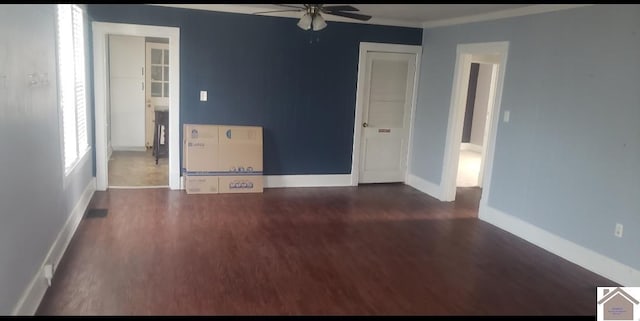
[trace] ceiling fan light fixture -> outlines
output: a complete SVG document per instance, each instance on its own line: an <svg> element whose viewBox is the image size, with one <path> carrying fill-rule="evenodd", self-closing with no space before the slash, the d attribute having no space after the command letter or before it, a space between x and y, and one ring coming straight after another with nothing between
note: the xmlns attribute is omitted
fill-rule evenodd
<svg viewBox="0 0 640 321"><path fill-rule="evenodd" d="M304 13L297 24L298 27L306 31L313 28L313 31L317 31L322 30L327 27L327 23L320 13L341 17L363 21L371 20L372 16L356 13L360 10L350 5L334 5L312 4L305 4L301 6L297 5L275 4L279 6L285 7L288 9L280 10L275 10L260 12L255 12L252 14L265 14L277 12L297 12Z"/></svg>
<svg viewBox="0 0 640 321"><path fill-rule="evenodd" d="M308 30L311 28L312 22L313 19L309 13L306 13L299 21L297 24L300 28L304 30Z"/></svg>
<svg viewBox="0 0 640 321"><path fill-rule="evenodd" d="M324 19L320 14L318 14L313 18L312 25L314 31L318 31L324 29L327 25L327 24Z"/></svg>

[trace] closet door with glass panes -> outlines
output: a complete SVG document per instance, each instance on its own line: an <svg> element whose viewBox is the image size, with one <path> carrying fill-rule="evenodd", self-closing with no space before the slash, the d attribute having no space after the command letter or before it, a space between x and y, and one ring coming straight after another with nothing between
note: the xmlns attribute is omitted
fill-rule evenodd
<svg viewBox="0 0 640 321"><path fill-rule="evenodd" d="M164 43L146 42L146 101L145 126L146 130L145 139L147 148L153 147L153 143L155 123L155 111L167 111L169 108L169 43Z"/></svg>

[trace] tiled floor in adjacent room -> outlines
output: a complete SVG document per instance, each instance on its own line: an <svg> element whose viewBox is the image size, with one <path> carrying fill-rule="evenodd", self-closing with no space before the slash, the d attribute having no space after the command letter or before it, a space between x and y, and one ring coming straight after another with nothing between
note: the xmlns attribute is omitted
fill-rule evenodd
<svg viewBox="0 0 640 321"><path fill-rule="evenodd" d="M168 172L168 160L166 157L158 159L158 164L156 164L156 160L152 153L151 149L144 151L113 151L111 158L109 159L108 176L108 180L109 186L167 186L169 185Z"/></svg>

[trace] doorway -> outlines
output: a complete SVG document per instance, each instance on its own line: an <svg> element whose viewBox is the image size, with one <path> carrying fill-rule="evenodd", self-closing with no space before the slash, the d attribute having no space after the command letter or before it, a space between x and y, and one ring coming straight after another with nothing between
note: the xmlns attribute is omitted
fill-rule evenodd
<svg viewBox="0 0 640 321"><path fill-rule="evenodd" d="M172 95L168 95L167 120L161 134L166 135L164 141L168 157L164 160L168 169L168 181L163 185L142 185L138 187L161 186L167 186L171 189L180 189L179 148L179 28L111 23L93 22L94 68L96 141L96 170L97 190L103 191L112 186L109 181L110 159L115 151L113 138L119 135L114 132L114 121L116 127L127 127L126 122L131 120L131 117L120 117L131 111L136 117L135 142L132 149L140 148L149 153L154 153L154 149L147 150L146 133L145 127L147 122L146 109L148 105L145 99L144 91L152 81L146 81L144 77L146 66L131 68L131 77L136 79L136 98L142 93L141 107L132 107L135 111L128 110L125 112L120 110L114 114L112 109L114 105L112 100L119 100L112 94L111 79L110 36L127 36L131 39L148 39L148 37L168 39L169 52L166 57L170 66L167 70L167 79L176 80L164 83L160 81L162 88L166 86ZM145 61L146 48L143 44L139 55L136 49L136 56L142 56L141 61ZM164 66L162 66L161 76L164 77ZM113 115L117 118L126 119L119 122ZM165 57L161 57L164 63Z"/></svg>
<svg viewBox="0 0 640 321"><path fill-rule="evenodd" d="M354 128L354 144L352 158L351 184L355 186L361 183L380 183L405 182L408 168L408 156L414 110L416 103L416 90L421 47L417 46L371 43L361 43L358 70L356 109Z"/></svg>
<svg viewBox="0 0 640 321"><path fill-rule="evenodd" d="M482 187L483 179L482 170L485 151L491 119L490 115L493 105L495 90L494 91L497 72L497 56L493 55L476 55L472 57L466 100L462 134L462 139L459 150L460 152L456 180L456 187Z"/></svg>
<svg viewBox="0 0 640 321"><path fill-rule="evenodd" d="M169 183L167 154L161 152L167 143L165 139L159 141L153 139L156 127L155 114L159 112L166 113L169 109L169 39L165 38L119 35L110 34L107 41L109 73L108 135L107 139L109 147L108 170L108 186L112 188L153 187L168 187Z"/></svg>
<svg viewBox="0 0 640 321"><path fill-rule="evenodd" d="M458 45L447 136L441 186L442 190L441 201L455 201L458 188L478 188L480 195L480 203L486 203L489 193L493 156L495 146L494 141L496 133L508 50L508 42L496 42L492 43L464 44Z"/></svg>

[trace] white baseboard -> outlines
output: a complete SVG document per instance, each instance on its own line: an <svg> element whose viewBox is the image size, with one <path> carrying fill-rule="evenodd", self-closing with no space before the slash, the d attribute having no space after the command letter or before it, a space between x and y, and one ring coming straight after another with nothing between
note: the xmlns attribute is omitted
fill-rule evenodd
<svg viewBox="0 0 640 321"><path fill-rule="evenodd" d="M170 188L169 185L146 186L119 186L115 185L111 186L111 185L107 187L110 189L166 189Z"/></svg>
<svg viewBox="0 0 640 321"><path fill-rule="evenodd" d="M83 216L96 189L96 179L92 178L86 187L79 200L69 215L65 224L54 242L36 274L26 289L20 300L13 310L12 315L34 315L37 310L48 287L48 285L43 273L43 267L47 264L52 264L55 278L55 271L63 255L83 217Z"/></svg>
<svg viewBox="0 0 640 321"><path fill-rule="evenodd" d="M439 200L443 201L442 194L442 190L441 186L425 180L412 174L408 174L406 184L422 192Z"/></svg>
<svg viewBox="0 0 640 321"><path fill-rule="evenodd" d="M480 145L469 143L461 143L460 148L460 150L468 150L480 153L482 152L482 146Z"/></svg>
<svg viewBox="0 0 640 321"><path fill-rule="evenodd" d="M263 176L264 180L264 188L300 187L328 187L351 186L351 174L328 174L324 175L267 175ZM182 175L180 182L180 189L185 190L185 177Z"/></svg>
<svg viewBox="0 0 640 321"><path fill-rule="evenodd" d="M264 187L267 188L294 187L326 187L351 186L351 174L327 174L325 175L270 175L264 176Z"/></svg>
<svg viewBox="0 0 640 321"><path fill-rule="evenodd" d="M479 219L487 222L519 237L548 251L593 272L611 280L624 286L640 286L640 271L626 265L582 246L562 238L536 226L504 213L481 202L479 212Z"/></svg>
<svg viewBox="0 0 640 321"><path fill-rule="evenodd" d="M143 151L141 152L147 151L147 148L144 146L112 146L112 151Z"/></svg>

